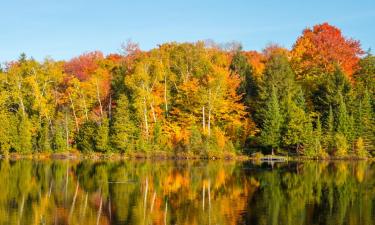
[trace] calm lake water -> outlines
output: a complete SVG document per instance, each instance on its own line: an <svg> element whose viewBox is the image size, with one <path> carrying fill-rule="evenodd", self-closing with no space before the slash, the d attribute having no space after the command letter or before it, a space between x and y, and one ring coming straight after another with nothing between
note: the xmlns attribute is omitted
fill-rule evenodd
<svg viewBox="0 0 375 225"><path fill-rule="evenodd" d="M3 159L0 163L0 224L78 224L82 225L99 224L176 224L180 225L229 224L268 224L277 225L284 224L297 225L301 224L354 225L375 225L375 163L363 162L315 162L267 164L254 164L250 162L206 161L156 161L152 162L90 161L48 160L43 161L23 160L9 161Z"/></svg>

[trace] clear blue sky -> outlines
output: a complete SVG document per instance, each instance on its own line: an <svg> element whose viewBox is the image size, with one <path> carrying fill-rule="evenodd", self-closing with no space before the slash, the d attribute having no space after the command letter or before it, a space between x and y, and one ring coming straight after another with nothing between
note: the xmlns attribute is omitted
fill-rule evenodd
<svg viewBox="0 0 375 225"><path fill-rule="evenodd" d="M324 22L328 22L342 29L345 36L360 40L364 49L375 46L375 0L312 0L308 1L298 0L242 0L213 1L193 0L155 1L95 0L5 0L0 3L0 62L17 59L21 52L40 60L48 56L58 59L68 59L87 51L99 50L105 53L118 52L122 43L129 39L139 43L142 49L146 50L154 47L158 44L171 41L183 42L210 39L220 43L236 40L242 43L245 49L262 50L269 42L278 43L289 49L305 27Z"/></svg>

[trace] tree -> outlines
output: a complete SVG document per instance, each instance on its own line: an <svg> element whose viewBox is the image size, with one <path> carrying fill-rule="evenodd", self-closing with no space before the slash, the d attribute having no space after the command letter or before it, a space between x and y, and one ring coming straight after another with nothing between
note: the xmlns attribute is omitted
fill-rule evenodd
<svg viewBox="0 0 375 225"><path fill-rule="evenodd" d="M254 75L253 74L252 66L248 63L247 58L238 50L236 52L233 57L229 68L233 73L238 74L241 80L241 83L237 90L239 95L242 95L243 97L244 102L247 103L252 98L250 97L255 97L257 93L257 87Z"/></svg>
<svg viewBox="0 0 375 225"><path fill-rule="evenodd" d="M55 126L54 133L52 139L52 148L54 152L65 152L69 150L67 143L66 136L66 132L64 128L64 125L60 124L56 124Z"/></svg>
<svg viewBox="0 0 375 225"><path fill-rule="evenodd" d="M94 137L95 145L95 149L100 152L108 152L110 151L109 132L109 121L107 117L104 117L99 125Z"/></svg>
<svg viewBox="0 0 375 225"><path fill-rule="evenodd" d="M98 127L96 123L92 121L86 121L81 127L77 135L76 136L75 141L78 149L81 151L86 153L95 151L95 139L96 131Z"/></svg>
<svg viewBox="0 0 375 225"><path fill-rule="evenodd" d="M314 77L318 77L325 74L333 72L336 64L340 65L347 77L350 78L358 68L358 63L363 52L360 47L359 41L349 39L344 37L339 29L326 23L316 25L312 28L306 28L295 43L291 52L293 68L299 78L308 79Z"/></svg>
<svg viewBox="0 0 375 225"><path fill-rule="evenodd" d="M265 113L262 128L261 135L260 137L263 144L267 146L271 146L273 148L279 147L280 146L281 136L281 127L283 122L283 118L281 114L279 105L279 101L277 97L276 88L272 88L271 91L271 95L266 105L266 109Z"/></svg>
<svg viewBox="0 0 375 225"><path fill-rule="evenodd" d="M333 151L334 140L335 128L335 124L333 110L331 106L330 105L328 115L325 122L325 137L323 140L323 145L331 154Z"/></svg>
<svg viewBox="0 0 375 225"><path fill-rule="evenodd" d="M375 145L375 140L374 136L375 130L375 121L374 112L371 103L370 94L368 90L365 90L364 93L363 97L359 100L359 105L357 115L357 123L356 121L357 129L357 135L362 138L362 141L366 150L373 150Z"/></svg>
<svg viewBox="0 0 375 225"><path fill-rule="evenodd" d="M51 150L51 143L50 136L49 125L47 121L44 121L43 123L42 121L38 130L38 134L37 141L38 150L42 152L50 152Z"/></svg>
<svg viewBox="0 0 375 225"><path fill-rule="evenodd" d="M16 151L22 153L31 153L33 150L32 137L32 133L31 128L32 130L32 125L29 118L25 115L25 116L21 114L20 116L19 114L18 133L18 144L16 148Z"/></svg>
<svg viewBox="0 0 375 225"><path fill-rule="evenodd" d="M354 74L354 76L356 83L356 88L358 93L363 94L363 91L367 90L369 92L371 100L375 98L375 56L368 52L366 56L360 59L359 64L360 69Z"/></svg>
<svg viewBox="0 0 375 225"><path fill-rule="evenodd" d="M113 118L111 126L111 131L110 140L116 152L117 151L124 152L132 147L131 145L134 144L134 141L137 129L132 118L132 114L129 108L129 102L126 96L122 94L116 102L116 107L113 114Z"/></svg>
<svg viewBox="0 0 375 225"><path fill-rule="evenodd" d="M310 141L311 137L310 132L311 134L312 130L307 128L309 128L311 123L308 115L306 115L305 111L301 108L294 104L295 103L290 102L288 108L288 113L286 117L285 134L281 136L283 136L283 142L285 146L293 147L297 153L300 153L302 147Z"/></svg>
<svg viewBox="0 0 375 225"><path fill-rule="evenodd" d="M341 94L339 94L340 101L339 102L337 120L337 132L342 134L347 138L349 137L350 129L350 125L349 116L347 110L346 105Z"/></svg>
<svg viewBox="0 0 375 225"><path fill-rule="evenodd" d="M336 67L336 70L332 73L328 74L324 77L318 80L317 88L312 92L312 105L311 109L317 112L322 112L322 116L325 120L327 118L330 108L332 108L333 112L337 112L342 102L346 103L345 108L348 106L351 107L354 95L352 85L348 79L344 74L340 67Z"/></svg>

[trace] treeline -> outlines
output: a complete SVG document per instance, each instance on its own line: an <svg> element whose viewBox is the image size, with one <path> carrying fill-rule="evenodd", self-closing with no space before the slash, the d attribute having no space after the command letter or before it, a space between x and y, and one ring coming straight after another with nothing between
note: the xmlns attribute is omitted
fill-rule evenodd
<svg viewBox="0 0 375 225"><path fill-rule="evenodd" d="M18 60L6 64L0 74L0 148L2 153L61 152L77 150L84 152L116 152L133 154L176 153L204 156L250 153L260 150L264 153L295 154L312 157L345 156L367 157L375 153L374 91L375 87L375 57L361 49L359 42L344 37L337 28L325 23L304 30L291 50L270 44L263 52L243 51L237 44L225 49L213 43L167 43L149 51L141 51L135 43L124 45L122 53L105 56L100 52L86 53L69 61L54 61L50 59L39 62L22 54Z"/></svg>

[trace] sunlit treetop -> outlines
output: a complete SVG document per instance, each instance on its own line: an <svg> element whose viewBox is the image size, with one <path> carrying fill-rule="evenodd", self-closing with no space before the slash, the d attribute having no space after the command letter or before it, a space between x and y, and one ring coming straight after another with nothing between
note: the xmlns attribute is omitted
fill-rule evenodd
<svg viewBox="0 0 375 225"><path fill-rule="evenodd" d="M94 71L98 68L98 64L97 61L103 59L104 57L102 52L98 51L94 51L94 52L85 53L79 56L72 59L65 64L64 68L66 73L76 76L80 81L84 81L88 79Z"/></svg>
<svg viewBox="0 0 375 225"><path fill-rule="evenodd" d="M334 71L336 64L340 66L349 79L358 68L358 63L361 55L364 53L360 46L360 42L359 41L344 37L340 29L327 23L315 25L312 29L307 27L295 43L291 52L292 60L292 64L296 73L299 77L314 76L318 76L325 73Z"/></svg>

